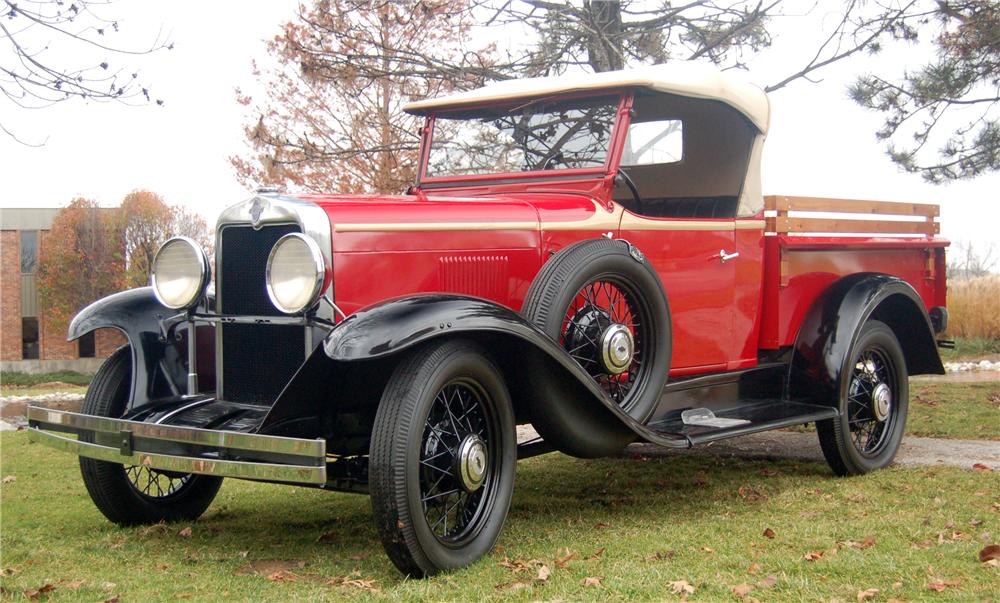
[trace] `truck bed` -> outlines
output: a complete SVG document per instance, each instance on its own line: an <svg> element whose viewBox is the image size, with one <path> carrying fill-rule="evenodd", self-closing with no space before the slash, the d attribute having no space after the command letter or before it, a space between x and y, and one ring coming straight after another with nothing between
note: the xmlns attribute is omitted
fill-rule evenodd
<svg viewBox="0 0 1000 603"><path fill-rule="evenodd" d="M765 230L762 305L759 348L769 350L792 345L804 315L819 295L834 281L844 276L861 272L876 272L897 276L914 287L927 308L946 305L945 250L949 242L939 236L938 205L803 197L765 196Z"/></svg>

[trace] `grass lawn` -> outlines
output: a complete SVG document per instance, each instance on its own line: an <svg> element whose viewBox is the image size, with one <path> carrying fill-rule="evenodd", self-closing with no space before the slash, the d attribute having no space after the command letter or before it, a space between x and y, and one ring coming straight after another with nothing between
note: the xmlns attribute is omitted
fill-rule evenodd
<svg viewBox="0 0 1000 603"><path fill-rule="evenodd" d="M1000 355L1000 339L976 337L967 338L955 337L955 349L938 348L943 362L951 362L967 360L980 359Z"/></svg>
<svg viewBox="0 0 1000 603"><path fill-rule="evenodd" d="M63 371L44 373L26 373L14 371L5 371L0 374L0 383L5 390L10 388L36 386L36 385L53 382L58 382L81 386L89 385L93 375L72 371Z"/></svg>
<svg viewBox="0 0 1000 603"><path fill-rule="evenodd" d="M973 383L922 383L910 380L910 400L906 434L931 437L1000 440L1000 381Z"/></svg>
<svg viewBox="0 0 1000 603"><path fill-rule="evenodd" d="M25 433L2 433L2 567L5 598L52 586L40 599L101 601L117 596L123 601L170 600L306 600L381 597L410 600L679 599L685 591L690 600L737 601L733 589L760 600L858 600L858 592L879 588L876 600L986 600L1000 598L1000 568L978 562L978 551L1000 539L1000 473L945 468L889 469L859 478L837 479L823 465L696 458L575 460L555 453L520 463L512 511L496 551L473 567L427 580L404 580L384 555L373 528L367 497L229 480L203 519L195 523L123 529L112 526L95 510L85 492L73 457L26 441Z"/></svg>

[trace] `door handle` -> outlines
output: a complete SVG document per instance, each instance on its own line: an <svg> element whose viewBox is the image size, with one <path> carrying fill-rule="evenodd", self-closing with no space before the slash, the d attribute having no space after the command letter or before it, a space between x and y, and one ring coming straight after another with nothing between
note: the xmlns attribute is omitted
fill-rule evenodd
<svg viewBox="0 0 1000 603"><path fill-rule="evenodd" d="M718 255L722 263L738 258L740 254L739 252L727 253L723 248Z"/></svg>

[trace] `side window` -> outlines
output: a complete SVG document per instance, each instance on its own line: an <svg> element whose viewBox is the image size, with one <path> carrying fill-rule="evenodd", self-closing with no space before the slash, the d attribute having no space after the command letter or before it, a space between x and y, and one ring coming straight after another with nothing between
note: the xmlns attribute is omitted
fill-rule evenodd
<svg viewBox="0 0 1000 603"><path fill-rule="evenodd" d="M682 161L684 156L683 139L683 124L681 120L665 120L649 121L630 124L620 164L624 166L634 166L675 163Z"/></svg>
<svg viewBox="0 0 1000 603"><path fill-rule="evenodd" d="M34 273L37 265L38 251L38 231L21 231L20 238L20 268L22 274L30 274Z"/></svg>
<svg viewBox="0 0 1000 603"><path fill-rule="evenodd" d="M24 317L22 320L22 359L39 359L39 326L37 317Z"/></svg>

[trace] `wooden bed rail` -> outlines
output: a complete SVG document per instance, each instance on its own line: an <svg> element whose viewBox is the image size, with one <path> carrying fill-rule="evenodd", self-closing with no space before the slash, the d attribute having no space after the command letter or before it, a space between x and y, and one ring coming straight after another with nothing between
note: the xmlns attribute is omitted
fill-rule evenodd
<svg viewBox="0 0 1000 603"><path fill-rule="evenodd" d="M765 210L777 213L766 217L766 232L779 234L800 233L873 234L900 235L922 235L932 237L940 232L940 224L935 220L940 214L939 205L914 203L857 200L811 197L764 196ZM895 220L861 219L853 216L833 217L789 216L789 212L836 214L862 214L876 216L902 216L923 218L920 220Z"/></svg>

